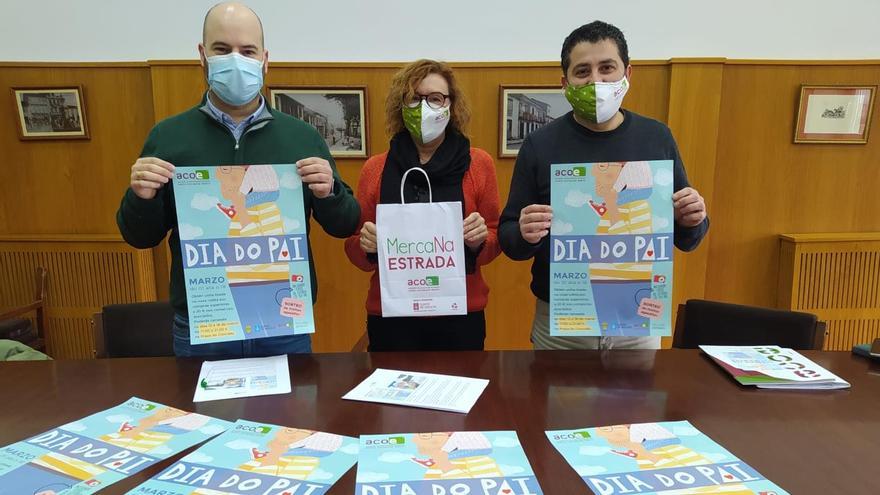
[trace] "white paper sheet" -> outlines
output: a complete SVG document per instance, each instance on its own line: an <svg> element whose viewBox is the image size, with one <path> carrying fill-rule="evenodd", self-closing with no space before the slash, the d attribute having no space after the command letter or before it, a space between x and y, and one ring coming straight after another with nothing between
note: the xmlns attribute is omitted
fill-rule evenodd
<svg viewBox="0 0 880 495"><path fill-rule="evenodd" d="M290 377L287 354L265 358L251 358L214 361L205 361L202 366L195 392L193 401L198 402L264 395L291 393Z"/></svg>
<svg viewBox="0 0 880 495"><path fill-rule="evenodd" d="M489 382L489 380L455 376L384 369L376 369L370 376L345 395L343 399L399 405L463 413L468 413Z"/></svg>

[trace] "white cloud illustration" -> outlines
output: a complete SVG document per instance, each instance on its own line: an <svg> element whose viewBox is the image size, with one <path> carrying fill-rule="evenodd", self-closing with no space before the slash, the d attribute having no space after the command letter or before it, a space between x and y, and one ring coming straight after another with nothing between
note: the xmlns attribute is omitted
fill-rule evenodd
<svg viewBox="0 0 880 495"><path fill-rule="evenodd" d="M570 190L567 194L565 198L564 203L568 206L579 208L587 204L592 198L590 194L577 190Z"/></svg>
<svg viewBox="0 0 880 495"><path fill-rule="evenodd" d="M161 445L149 451L150 455L162 456L166 456L171 455L174 451L169 447L165 445Z"/></svg>
<svg viewBox="0 0 880 495"><path fill-rule="evenodd" d="M674 435L679 436L696 436L700 435L700 432L694 428L687 426L678 426L674 427L672 431Z"/></svg>
<svg viewBox="0 0 880 495"><path fill-rule="evenodd" d="M106 420L112 423L120 424L127 422L131 422L134 420L130 416L119 414L114 415L106 416Z"/></svg>
<svg viewBox="0 0 880 495"><path fill-rule="evenodd" d="M285 188L294 190L300 188L302 184L301 178L297 173L289 172L285 172L282 176L279 181L280 186Z"/></svg>
<svg viewBox="0 0 880 495"><path fill-rule="evenodd" d="M499 465L498 467L505 476L514 476L518 474L522 473L526 470L519 466Z"/></svg>
<svg viewBox="0 0 880 495"><path fill-rule="evenodd" d="M655 231L668 228L670 224L669 220L667 218L654 215L652 221L652 226Z"/></svg>
<svg viewBox="0 0 880 495"><path fill-rule="evenodd" d="M209 425L202 427L198 431L205 435L212 436L217 435L226 431L225 427L219 424L209 424Z"/></svg>
<svg viewBox="0 0 880 495"><path fill-rule="evenodd" d="M590 456L602 456L606 454L612 450L608 447L602 446L584 446L579 449L579 455Z"/></svg>
<svg viewBox="0 0 880 495"><path fill-rule="evenodd" d="M410 460L412 456L399 452L385 452L379 456L378 460L379 462L390 463L396 464L405 462Z"/></svg>
<svg viewBox="0 0 880 495"><path fill-rule="evenodd" d="M554 219L551 224L551 233L554 235L564 235L569 233L573 231L573 225L558 219Z"/></svg>
<svg viewBox="0 0 880 495"><path fill-rule="evenodd" d="M178 225L179 235L181 240L188 240L195 239L200 237L204 234L204 230L200 227L191 225L189 224L183 223Z"/></svg>
<svg viewBox="0 0 880 495"><path fill-rule="evenodd" d="M516 438L512 437L497 437L493 443L493 446L501 448L509 448L518 447L520 444Z"/></svg>
<svg viewBox="0 0 880 495"><path fill-rule="evenodd" d="M201 452L196 451L184 457L183 460L188 462L206 464L213 462L214 458L205 454Z"/></svg>
<svg viewBox="0 0 880 495"><path fill-rule="evenodd" d="M672 171L665 169L658 169L655 174L654 179L654 184L661 186L667 186L673 183L674 177Z"/></svg>
<svg viewBox="0 0 880 495"><path fill-rule="evenodd" d="M728 459L728 456L722 453L718 452L719 453L709 453L703 454L704 456L705 457L717 463L725 460Z"/></svg>
<svg viewBox="0 0 880 495"><path fill-rule="evenodd" d="M226 443L225 446L231 449L236 450L248 450L253 449L258 447L257 443L252 442L242 439L237 439Z"/></svg>
<svg viewBox="0 0 880 495"><path fill-rule="evenodd" d="M80 422L73 422L62 426L61 428L68 431L75 432L81 432L87 430L87 426Z"/></svg>
<svg viewBox="0 0 880 495"><path fill-rule="evenodd" d="M203 193L196 193L193 197L190 204L191 207L197 210L203 211L207 211L211 209L216 207L217 203L220 203L220 201L217 197L213 196Z"/></svg>
<svg viewBox="0 0 880 495"><path fill-rule="evenodd" d="M386 473L368 472L358 472L356 480L359 483L373 483L387 480L390 476Z"/></svg>
<svg viewBox="0 0 880 495"><path fill-rule="evenodd" d="M324 470L320 468L316 468L312 473L308 475L308 480L312 481L329 480L334 478L335 476L334 474Z"/></svg>
<svg viewBox="0 0 880 495"><path fill-rule="evenodd" d="M592 476L600 474L605 472L608 470L604 467L600 466L592 466L588 465L586 466L574 466L574 468L580 476Z"/></svg>
<svg viewBox="0 0 880 495"><path fill-rule="evenodd" d="M288 233L298 229L302 226L299 220L287 217L283 217L283 225L284 231Z"/></svg>
<svg viewBox="0 0 880 495"><path fill-rule="evenodd" d="M359 452L359 445L355 443L351 443L342 447L338 450L343 453L350 455L357 455Z"/></svg>

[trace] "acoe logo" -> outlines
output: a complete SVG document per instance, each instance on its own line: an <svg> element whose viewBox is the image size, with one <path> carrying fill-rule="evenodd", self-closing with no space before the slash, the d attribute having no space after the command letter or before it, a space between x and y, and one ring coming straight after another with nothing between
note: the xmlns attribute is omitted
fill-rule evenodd
<svg viewBox="0 0 880 495"><path fill-rule="evenodd" d="M269 433L271 431L271 427L267 426L257 426L241 425L236 426L236 430L250 432L252 433L265 434Z"/></svg>
<svg viewBox="0 0 880 495"><path fill-rule="evenodd" d="M554 435L553 440L585 440L591 437L588 431L577 431L572 433L564 434L560 434Z"/></svg>
<svg viewBox="0 0 880 495"><path fill-rule="evenodd" d="M390 437L378 439L370 439L366 440L365 445L368 446L386 446L403 445L405 442L405 438L401 436L397 436L393 437Z"/></svg>
<svg viewBox="0 0 880 495"><path fill-rule="evenodd" d="M560 177L586 177L586 167L573 167L569 169L560 169L555 171L555 176Z"/></svg>
<svg viewBox="0 0 880 495"><path fill-rule="evenodd" d="M208 170L202 169L203 170L198 170L181 172L177 172L175 175L176 179L181 180L206 180L210 179L210 175Z"/></svg>
<svg viewBox="0 0 880 495"><path fill-rule="evenodd" d="M422 279L412 279L408 280L408 286L420 286L435 287L440 285L439 276L427 276Z"/></svg>

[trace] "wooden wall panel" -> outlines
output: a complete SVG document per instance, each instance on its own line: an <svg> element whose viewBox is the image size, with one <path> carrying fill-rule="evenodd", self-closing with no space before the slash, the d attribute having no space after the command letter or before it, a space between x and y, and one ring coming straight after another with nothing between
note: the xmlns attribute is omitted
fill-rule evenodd
<svg viewBox="0 0 880 495"><path fill-rule="evenodd" d="M5 98L3 117L0 121L0 170L4 190L0 197L0 234L117 234L114 212L129 181L129 168L154 120L153 116L149 69L145 64L113 65L103 66L91 64L86 66L9 66L0 68L0 98ZM16 128L17 115L9 88L35 86L61 86L83 85L85 108L91 136L89 140L19 141Z"/></svg>
<svg viewBox="0 0 880 495"><path fill-rule="evenodd" d="M800 84L876 84L880 77L880 63L853 65L726 65L724 72L713 202L711 234L708 245L709 262L706 277L706 298L771 307L777 303L776 282L779 256L778 233L845 232L880 232L880 209L876 193L880 185L880 112L874 111L870 140L864 145L816 144L792 144Z"/></svg>

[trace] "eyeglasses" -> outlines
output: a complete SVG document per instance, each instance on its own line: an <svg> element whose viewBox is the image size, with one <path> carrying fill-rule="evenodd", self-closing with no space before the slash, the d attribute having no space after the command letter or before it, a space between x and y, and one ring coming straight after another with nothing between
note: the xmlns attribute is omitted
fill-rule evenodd
<svg viewBox="0 0 880 495"><path fill-rule="evenodd" d="M440 109L445 107L450 96L439 92L433 92L426 95L414 94L412 98L408 100L404 99L404 105L410 108L415 108L419 106L423 100L427 102L428 106L434 109Z"/></svg>

